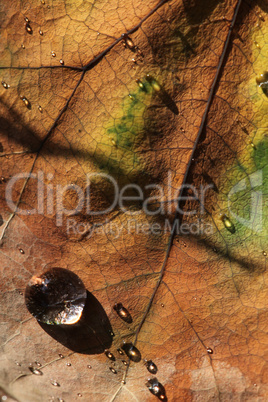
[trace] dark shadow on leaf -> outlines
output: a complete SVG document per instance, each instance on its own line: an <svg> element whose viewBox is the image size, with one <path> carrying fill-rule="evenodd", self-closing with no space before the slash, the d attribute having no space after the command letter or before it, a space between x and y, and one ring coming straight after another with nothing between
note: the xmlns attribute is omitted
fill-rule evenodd
<svg viewBox="0 0 268 402"><path fill-rule="evenodd" d="M102 306L93 294L87 291L87 299L82 316L78 323L71 325L50 325L39 322L40 326L52 337L57 341L66 347L75 352L86 354L99 354L104 352L104 350L110 347L113 339L112 334L113 334L110 322Z"/></svg>

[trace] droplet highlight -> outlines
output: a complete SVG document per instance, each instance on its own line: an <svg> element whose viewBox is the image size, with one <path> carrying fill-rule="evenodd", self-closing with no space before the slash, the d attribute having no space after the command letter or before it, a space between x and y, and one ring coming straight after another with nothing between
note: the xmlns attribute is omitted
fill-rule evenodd
<svg viewBox="0 0 268 402"><path fill-rule="evenodd" d="M51 380L51 385L52 385L56 387L60 387L60 384L55 380Z"/></svg>
<svg viewBox="0 0 268 402"><path fill-rule="evenodd" d="M108 349L107 351L106 349L105 354L107 357L108 358L113 361L115 361L116 360L114 354L113 356L113 352L112 354Z"/></svg>
<svg viewBox="0 0 268 402"><path fill-rule="evenodd" d="M113 367L109 367L110 371L114 374L117 374L116 368L115 370Z"/></svg>
<svg viewBox="0 0 268 402"><path fill-rule="evenodd" d="M56 57L56 53L53 51L51 51L51 55L53 58Z"/></svg>
<svg viewBox="0 0 268 402"><path fill-rule="evenodd" d="M223 215L222 218L223 223L225 227L230 233L234 234L236 230L234 225L229 218L225 215Z"/></svg>
<svg viewBox="0 0 268 402"><path fill-rule="evenodd" d="M161 90L161 85L157 82L158 81L149 74L147 74L146 77L146 79L151 85L156 92L160 92Z"/></svg>
<svg viewBox="0 0 268 402"><path fill-rule="evenodd" d="M151 380L150 378L146 384L146 385L151 393L157 397L161 400L166 401L166 394L164 386L156 379L158 378L152 378Z"/></svg>
<svg viewBox="0 0 268 402"><path fill-rule="evenodd" d="M134 50L135 48L135 46L133 40L126 34L122 34L122 39L123 37L124 42L126 45L130 50Z"/></svg>
<svg viewBox="0 0 268 402"><path fill-rule="evenodd" d="M213 354L213 352L212 348L207 348L207 353L212 354Z"/></svg>
<svg viewBox="0 0 268 402"><path fill-rule="evenodd" d="M21 95L20 98L24 104L28 109L31 109L31 104L29 100L23 95Z"/></svg>
<svg viewBox="0 0 268 402"><path fill-rule="evenodd" d="M59 61L61 65L64 65L64 63L63 59L59 59L61 60Z"/></svg>
<svg viewBox="0 0 268 402"><path fill-rule="evenodd" d="M81 279L73 272L63 268L53 268L39 275L33 276L26 287L25 296L25 303L30 313L39 321L50 325L59 324L71 325L77 323L81 317L86 300L87 295L85 287Z"/></svg>
<svg viewBox="0 0 268 402"><path fill-rule="evenodd" d="M119 347L117 350L120 355L124 355L124 353Z"/></svg>
<svg viewBox="0 0 268 402"><path fill-rule="evenodd" d="M25 27L26 31L28 34L32 34L33 32L31 27L29 23L30 22L26 22Z"/></svg>
<svg viewBox="0 0 268 402"><path fill-rule="evenodd" d="M1 82L3 87L6 89L7 89L11 86L9 85L4 81Z"/></svg>
<svg viewBox="0 0 268 402"><path fill-rule="evenodd" d="M123 303L118 303L114 305L114 309L118 315L121 319L129 324L133 322L131 315L127 309L121 304Z"/></svg>
<svg viewBox="0 0 268 402"><path fill-rule="evenodd" d="M151 360L150 360L145 363L145 364L148 371L152 374L156 374L158 370L158 369L155 363Z"/></svg>
<svg viewBox="0 0 268 402"><path fill-rule="evenodd" d="M38 375L43 375L43 373L40 369L30 366L29 369L33 374Z"/></svg>
<svg viewBox="0 0 268 402"><path fill-rule="evenodd" d="M134 362L139 362L141 359L141 354L139 350L132 344L134 343L124 343L122 346L122 348L125 352L126 354L129 358L131 360Z"/></svg>
<svg viewBox="0 0 268 402"><path fill-rule="evenodd" d="M40 28L39 33L42 37L43 36L43 32Z"/></svg>

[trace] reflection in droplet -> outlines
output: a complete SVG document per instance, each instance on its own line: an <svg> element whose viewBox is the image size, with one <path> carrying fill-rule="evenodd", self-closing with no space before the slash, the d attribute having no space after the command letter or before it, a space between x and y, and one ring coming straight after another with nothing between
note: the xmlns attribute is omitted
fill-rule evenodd
<svg viewBox="0 0 268 402"><path fill-rule="evenodd" d="M166 400L166 395L164 386L156 379L158 378L152 378L151 380L150 378L146 384L146 385L151 393L156 396L161 400Z"/></svg>
<svg viewBox="0 0 268 402"><path fill-rule="evenodd" d="M20 247L19 251L22 255L23 254L25 253L23 249L21 248Z"/></svg>
<svg viewBox="0 0 268 402"><path fill-rule="evenodd" d="M141 354L139 350L130 342L131 343L124 343L122 346L122 348L125 352L128 357L134 362L139 362L141 359Z"/></svg>
<svg viewBox="0 0 268 402"><path fill-rule="evenodd" d="M119 347L117 350L120 355L124 355L124 353Z"/></svg>
<svg viewBox="0 0 268 402"><path fill-rule="evenodd" d="M149 74L146 75L146 80L151 84L153 88L156 92L160 92L161 91L161 87L160 85L155 78L154 78Z"/></svg>
<svg viewBox="0 0 268 402"><path fill-rule="evenodd" d="M145 87L143 83L142 83L140 79L136 79L136 82L141 89L145 91Z"/></svg>
<svg viewBox="0 0 268 402"><path fill-rule="evenodd" d="M156 374L158 370L156 364L151 360L150 360L145 363L145 364L148 371L153 374Z"/></svg>
<svg viewBox="0 0 268 402"><path fill-rule="evenodd" d="M59 61L61 65L64 65L64 63L63 59L59 59L61 60Z"/></svg>
<svg viewBox="0 0 268 402"><path fill-rule="evenodd" d="M40 369L36 368L30 366L29 369L33 374L38 375L43 375L43 373Z"/></svg>
<svg viewBox="0 0 268 402"><path fill-rule="evenodd" d="M122 38L123 38L125 43L129 49L133 50L135 47L134 43L130 37L126 34L122 34Z"/></svg>
<svg viewBox="0 0 268 402"><path fill-rule="evenodd" d="M126 367L128 363L124 360L122 360L122 362Z"/></svg>
<svg viewBox="0 0 268 402"><path fill-rule="evenodd" d="M55 380L51 380L51 385L58 387L60 387L60 384Z"/></svg>
<svg viewBox="0 0 268 402"><path fill-rule="evenodd" d="M161 307L164 307L164 305L165 304L161 303Z"/></svg>
<svg viewBox="0 0 268 402"><path fill-rule="evenodd" d="M10 87L6 82L2 81L1 84L2 82L2 86L6 89L8 89Z"/></svg>
<svg viewBox="0 0 268 402"><path fill-rule="evenodd" d="M113 367L109 367L110 371L115 374L117 374L117 372Z"/></svg>
<svg viewBox="0 0 268 402"><path fill-rule="evenodd" d="M25 47L23 43L21 46L22 49L25 49Z"/></svg>
<svg viewBox="0 0 268 402"><path fill-rule="evenodd" d="M63 354L60 353L58 354L60 358L64 358Z"/></svg>
<svg viewBox="0 0 268 402"><path fill-rule="evenodd" d="M222 220L226 229L231 233L234 234L236 230L234 225L229 218L225 215L223 215L222 218Z"/></svg>
<svg viewBox="0 0 268 402"><path fill-rule="evenodd" d="M71 366L71 363L66 363L66 366L69 367Z"/></svg>
<svg viewBox="0 0 268 402"><path fill-rule="evenodd" d="M267 254L264 250L263 252L263 255L266 256L267 256Z"/></svg>
<svg viewBox="0 0 268 402"><path fill-rule="evenodd" d="M32 32L33 32L31 27L29 23L27 22L25 25L26 32L30 34L32 34Z"/></svg>
<svg viewBox="0 0 268 402"><path fill-rule="evenodd" d="M133 321L131 316L129 312L122 304L123 303L118 303L114 305L114 309L117 313L120 318L124 321L130 324Z"/></svg>
<svg viewBox="0 0 268 402"><path fill-rule="evenodd" d="M43 111L42 107L39 105L38 108L39 112L42 113Z"/></svg>
<svg viewBox="0 0 268 402"><path fill-rule="evenodd" d="M39 367L41 367L41 363L37 361L35 361L35 364Z"/></svg>
<svg viewBox="0 0 268 402"><path fill-rule="evenodd" d="M212 354L213 354L213 350L211 348L207 348L207 353Z"/></svg>
<svg viewBox="0 0 268 402"><path fill-rule="evenodd" d="M108 349L107 351L106 349L105 354L110 360L115 361L115 357Z"/></svg>
<svg viewBox="0 0 268 402"><path fill-rule="evenodd" d="M87 365L88 370L89 369L92 369L92 366L91 365Z"/></svg>
<svg viewBox="0 0 268 402"><path fill-rule="evenodd" d="M40 28L39 33L42 37L43 33L43 32Z"/></svg>
<svg viewBox="0 0 268 402"><path fill-rule="evenodd" d="M20 98L28 109L32 108L31 107L30 101L23 95L20 95Z"/></svg>
<svg viewBox="0 0 268 402"><path fill-rule="evenodd" d="M87 295L85 287L80 278L74 272L61 268L51 268L51 269L38 276L38 275L33 276L26 288L25 295L25 299L26 305L29 311L37 320L47 324L64 324L69 325L77 323L81 317L86 300Z"/></svg>
<svg viewBox="0 0 268 402"><path fill-rule="evenodd" d="M77 394L78 397L82 397L82 394L80 393Z"/></svg>
<svg viewBox="0 0 268 402"><path fill-rule="evenodd" d="M52 57L56 57L56 53L53 51L51 51L51 55Z"/></svg>

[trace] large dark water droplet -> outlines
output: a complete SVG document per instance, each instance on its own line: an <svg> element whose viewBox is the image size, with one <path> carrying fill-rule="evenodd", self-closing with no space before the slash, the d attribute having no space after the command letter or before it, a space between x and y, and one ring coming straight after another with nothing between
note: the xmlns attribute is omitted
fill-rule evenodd
<svg viewBox="0 0 268 402"><path fill-rule="evenodd" d="M48 324L67 324L69 325L78 322L81 317L86 300L87 295L85 287L81 279L74 273L66 269L60 268L53 268L39 275L36 275L32 277L26 288L25 295L25 299L26 305L30 313L39 321Z"/></svg>
<svg viewBox="0 0 268 402"><path fill-rule="evenodd" d="M141 359L141 354L139 350L132 344L134 343L126 343L122 345L122 348L125 352L128 357L134 362L139 362Z"/></svg>
<svg viewBox="0 0 268 402"><path fill-rule="evenodd" d="M148 371L153 374L156 374L158 370L156 364L151 360L150 360L145 363L147 364L145 364Z"/></svg>
<svg viewBox="0 0 268 402"><path fill-rule="evenodd" d="M114 309L117 313L120 318L124 321L130 324L133 321L131 315L127 309L121 304L123 303L118 303L114 305Z"/></svg>
<svg viewBox="0 0 268 402"><path fill-rule="evenodd" d="M147 381L146 385L149 389L150 392L154 395L158 397L158 399L162 400L163 401L167 401L165 389L163 385L156 379L158 378L153 378Z"/></svg>

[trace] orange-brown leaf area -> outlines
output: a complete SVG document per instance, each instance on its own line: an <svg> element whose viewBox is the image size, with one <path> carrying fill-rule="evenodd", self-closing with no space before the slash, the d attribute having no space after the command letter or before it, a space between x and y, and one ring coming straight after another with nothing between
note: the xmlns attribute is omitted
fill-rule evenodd
<svg viewBox="0 0 268 402"><path fill-rule="evenodd" d="M8 401L151 401L158 400L146 386L148 378L156 377L164 387L167 401L264 401L268 399L267 232L268 223L267 202L268 183L267 154L267 83L258 86L255 78L267 70L268 38L267 16L268 6L266 0L171 0L167 1L83 0L10 0L1 3L0 77L2 84L0 91L0 190L1 271L0 396ZM26 309L24 291L31 277L52 267L66 268L77 274L85 284L88 296L81 323L66 330L58 326L39 323ZM134 362L118 351L124 342L133 342L142 354L141 362ZM115 190L107 175L132 199L110 208ZM123 321L113 308L120 302L131 314L132 322ZM133 185L145 194L150 213L141 206ZM159 369L155 375L148 373L144 360L152 360ZM90 209L84 201L77 212L79 197L84 199L90 186ZM105 349L110 349L116 360L108 359ZM187 191L177 191L184 184L192 185ZM200 192L206 186L205 198ZM200 193L194 198L196 188Z"/></svg>

